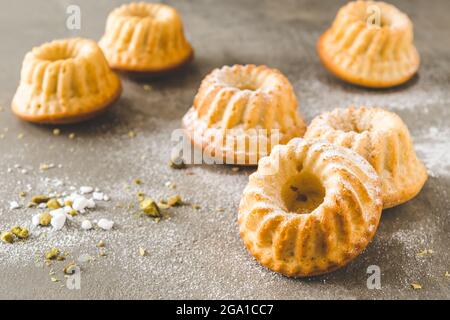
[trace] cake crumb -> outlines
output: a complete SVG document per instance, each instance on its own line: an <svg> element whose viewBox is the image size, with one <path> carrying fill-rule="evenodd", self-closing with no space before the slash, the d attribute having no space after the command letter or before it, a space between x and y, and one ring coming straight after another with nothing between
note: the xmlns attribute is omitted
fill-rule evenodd
<svg viewBox="0 0 450 320"><path fill-rule="evenodd" d="M139 249L139 255L142 256L146 256L147 254L147 253L146 249L145 249L141 247Z"/></svg>

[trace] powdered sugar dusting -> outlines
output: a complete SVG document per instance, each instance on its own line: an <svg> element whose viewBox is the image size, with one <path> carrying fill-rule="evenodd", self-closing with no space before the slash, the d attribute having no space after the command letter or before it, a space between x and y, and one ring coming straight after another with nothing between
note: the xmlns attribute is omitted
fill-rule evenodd
<svg viewBox="0 0 450 320"><path fill-rule="evenodd" d="M422 159L427 167L431 175L436 177L441 176L450 177L450 128L445 128L431 127L427 130L425 130L415 138L414 145L420 159Z"/></svg>

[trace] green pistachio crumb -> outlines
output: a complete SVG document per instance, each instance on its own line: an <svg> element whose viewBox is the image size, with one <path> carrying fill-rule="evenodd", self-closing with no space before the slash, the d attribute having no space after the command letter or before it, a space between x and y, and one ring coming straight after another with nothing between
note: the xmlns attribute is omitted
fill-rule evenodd
<svg viewBox="0 0 450 320"><path fill-rule="evenodd" d="M161 217L161 214L159 209L157 205L153 199L149 198L144 198L140 203L140 208L147 216L154 217L154 218Z"/></svg>
<svg viewBox="0 0 450 320"><path fill-rule="evenodd" d="M145 194L143 192L139 192L137 193L138 201L140 202L144 200L145 198Z"/></svg>
<svg viewBox="0 0 450 320"><path fill-rule="evenodd" d="M102 248L106 246L105 242L102 240L101 240L97 243L97 247Z"/></svg>
<svg viewBox="0 0 450 320"><path fill-rule="evenodd" d="M51 209L59 209L61 207L59 203L56 199L49 199L47 203L47 207Z"/></svg>
<svg viewBox="0 0 450 320"><path fill-rule="evenodd" d="M176 195L169 197L167 200L167 204L171 207L175 206L179 206L183 204L183 201L180 195Z"/></svg>
<svg viewBox="0 0 450 320"><path fill-rule="evenodd" d="M50 260L54 260L58 258L60 254L60 250L54 247L52 248L46 252L45 253L45 259Z"/></svg>
<svg viewBox="0 0 450 320"><path fill-rule="evenodd" d="M29 230L26 228L24 228L19 226L15 226L9 231L13 234L20 239L27 239L29 236Z"/></svg>
<svg viewBox="0 0 450 320"><path fill-rule="evenodd" d="M70 263L66 265L63 269L63 273L67 275L71 275L71 274L75 273L75 268L77 268L77 264L76 266L75 262L70 262Z"/></svg>
<svg viewBox="0 0 450 320"><path fill-rule="evenodd" d="M71 207L73 204L74 203L70 200L66 200L64 203L65 206L67 206Z"/></svg>
<svg viewBox="0 0 450 320"><path fill-rule="evenodd" d="M41 214L39 218L39 224L42 226L46 226L50 225L52 217L49 212L45 212Z"/></svg>
<svg viewBox="0 0 450 320"><path fill-rule="evenodd" d="M37 195L32 197L31 202L35 204L46 203L50 200L48 196L44 195Z"/></svg>
<svg viewBox="0 0 450 320"><path fill-rule="evenodd" d="M14 238L12 233L7 231L0 233L0 240L6 243L8 243L12 244L14 242Z"/></svg>
<svg viewBox="0 0 450 320"><path fill-rule="evenodd" d="M186 166L182 158L177 158L169 160L169 166L174 169L184 169Z"/></svg>

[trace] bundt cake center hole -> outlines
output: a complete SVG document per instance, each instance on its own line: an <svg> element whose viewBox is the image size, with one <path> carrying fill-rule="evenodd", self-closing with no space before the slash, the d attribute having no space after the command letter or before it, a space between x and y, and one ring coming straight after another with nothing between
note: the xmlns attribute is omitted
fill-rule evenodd
<svg viewBox="0 0 450 320"><path fill-rule="evenodd" d="M343 120L337 121L332 125L334 129L339 130L345 132L354 132L358 134L371 130L371 128L370 124L366 123L366 121L360 121L357 119L350 120L345 120L341 119Z"/></svg>
<svg viewBox="0 0 450 320"><path fill-rule="evenodd" d="M76 57L76 54L75 50L70 50L67 48L58 48L54 50L48 50L42 51L36 54L36 57L39 59L48 61L52 62L64 60L72 59Z"/></svg>
<svg viewBox="0 0 450 320"><path fill-rule="evenodd" d="M129 8L122 14L125 16L137 18L141 19L148 18L152 19L153 20L163 20L167 19L171 17L170 11L163 8L158 8L160 9L156 10L153 8Z"/></svg>
<svg viewBox="0 0 450 320"><path fill-rule="evenodd" d="M288 210L299 214L308 214L310 213L320 206L324 199L325 195L325 189L317 176L304 169L296 175L290 178L286 185L282 189L282 198L285 203Z"/></svg>
<svg viewBox="0 0 450 320"><path fill-rule="evenodd" d="M237 84L236 87L237 88L240 90L247 90L254 91L258 90L258 87L255 85L248 83L246 84Z"/></svg>
<svg viewBox="0 0 450 320"><path fill-rule="evenodd" d="M369 26L384 28L389 28L392 24L390 14L385 12L384 8L382 8L378 6L373 6L370 8L367 7L365 11L360 13L360 19Z"/></svg>

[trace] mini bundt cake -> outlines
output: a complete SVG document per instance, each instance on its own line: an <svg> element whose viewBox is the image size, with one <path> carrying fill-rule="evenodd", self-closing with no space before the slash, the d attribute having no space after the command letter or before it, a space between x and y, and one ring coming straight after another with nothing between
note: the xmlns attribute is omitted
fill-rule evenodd
<svg viewBox="0 0 450 320"><path fill-rule="evenodd" d="M323 142L295 138L286 145L275 146L269 157L264 157L259 161L258 170L251 175L240 203L238 221L241 237L250 253L263 265L272 270L288 276L302 277L322 274L338 269L360 254L372 239L377 229L382 209L382 203L379 177L367 161L351 150Z"/></svg>
<svg viewBox="0 0 450 320"><path fill-rule="evenodd" d="M266 66L244 65L235 65L213 70L210 74L205 77L195 98L192 107L183 118L183 125L188 136L193 143L203 149L205 156L220 159L229 164L256 165L259 158L269 154L272 147L280 143L284 144L294 137L302 137L305 131L305 124L297 109L297 100L288 79L276 69L271 69Z"/></svg>
<svg viewBox="0 0 450 320"><path fill-rule="evenodd" d="M418 194L427 179L427 170L421 161L417 158L408 129L399 116L391 112L378 108L357 108L351 107L346 109L337 109L319 116L313 119L305 134L305 138L314 139L324 139L334 144L353 149L370 163L380 176L382 184L382 195L384 208L396 206L409 200Z"/></svg>
<svg viewBox="0 0 450 320"><path fill-rule="evenodd" d="M417 71L419 66L419 55L413 43L413 27L409 17L392 5L383 2L367 1L355 1L347 4L340 9L330 29L323 34L318 42L318 52L322 62L328 70L341 79L354 84L370 87L392 87L403 83L410 79Z"/></svg>
<svg viewBox="0 0 450 320"><path fill-rule="evenodd" d="M58 40L33 48L31 52L26 54L22 67L20 84L12 102L12 110L18 116L27 121L43 123L73 123L91 118L103 111L119 97L121 92L121 83L119 78L110 68L101 50L94 41L78 38Z"/></svg>
<svg viewBox="0 0 450 320"><path fill-rule="evenodd" d="M178 12L173 8L167 5L140 2L123 5L110 13L107 20L106 31L99 44L104 51L107 59L112 68L124 71L155 73L163 72L174 69L188 62L193 56L193 49L184 36L183 25Z"/></svg>

